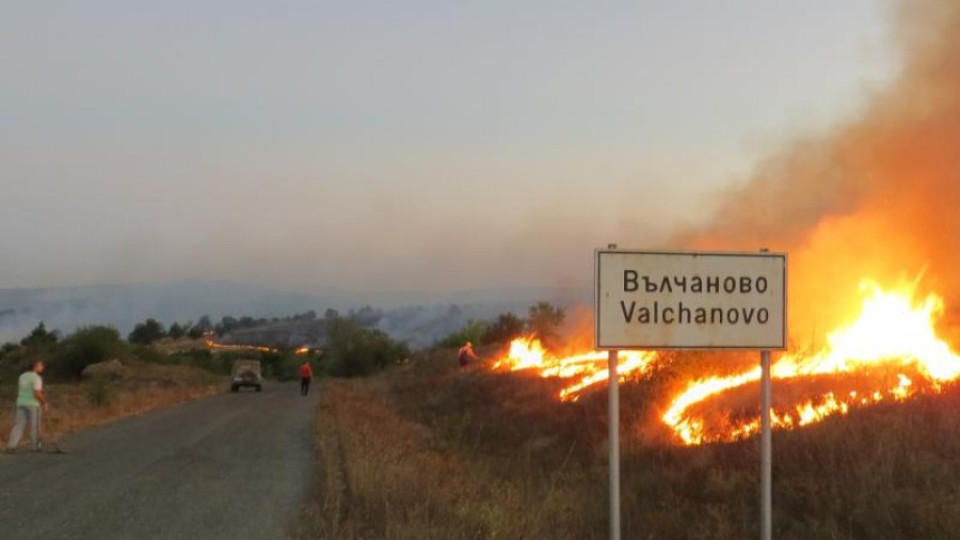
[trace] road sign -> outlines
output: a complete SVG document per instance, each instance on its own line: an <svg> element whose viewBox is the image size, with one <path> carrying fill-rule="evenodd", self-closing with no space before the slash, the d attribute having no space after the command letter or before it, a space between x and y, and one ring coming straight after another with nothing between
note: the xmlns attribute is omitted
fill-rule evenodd
<svg viewBox="0 0 960 540"><path fill-rule="evenodd" d="M596 348L601 349L735 349L780 350L786 348L786 277L787 263L785 254L748 252L739 253L597 250L595 258L596 298Z"/></svg>

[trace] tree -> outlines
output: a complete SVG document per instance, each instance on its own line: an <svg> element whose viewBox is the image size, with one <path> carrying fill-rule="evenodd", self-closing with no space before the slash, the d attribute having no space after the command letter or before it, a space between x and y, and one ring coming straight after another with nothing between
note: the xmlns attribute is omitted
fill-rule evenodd
<svg viewBox="0 0 960 540"><path fill-rule="evenodd" d="M518 337L523 333L525 324L523 320L511 312L507 312L501 314L487 329L483 336L483 343L506 343Z"/></svg>
<svg viewBox="0 0 960 540"><path fill-rule="evenodd" d="M325 311L324 318L326 319L330 319L339 317L339 313L336 309L330 308L329 308Z"/></svg>
<svg viewBox="0 0 960 540"><path fill-rule="evenodd" d="M563 309L554 306L548 302L542 301L529 308L527 324L528 329L539 336L541 340L548 341L556 339L559 328L565 317L565 313Z"/></svg>
<svg viewBox="0 0 960 540"><path fill-rule="evenodd" d="M209 315L202 315L198 320L194 327L200 330L201 334L206 331L213 330L214 326Z"/></svg>
<svg viewBox="0 0 960 540"><path fill-rule="evenodd" d="M234 317L230 316L225 316L221 318L221 322L217 325L216 329L217 335L222 335L228 333L233 330L239 327L239 320Z"/></svg>
<svg viewBox="0 0 960 540"><path fill-rule="evenodd" d="M171 338L175 339L179 339L183 337L187 332L187 328L183 326L176 322L174 322L169 329L167 333Z"/></svg>
<svg viewBox="0 0 960 540"><path fill-rule="evenodd" d="M163 325L155 319L150 318L142 323L138 323L128 337L128 342L148 345L161 338L165 337L166 334Z"/></svg>
<svg viewBox="0 0 960 540"><path fill-rule="evenodd" d="M25 347L48 347L56 344L58 340L58 336L56 331L47 331L44 322L41 321L35 329L26 337L21 340L20 344Z"/></svg>

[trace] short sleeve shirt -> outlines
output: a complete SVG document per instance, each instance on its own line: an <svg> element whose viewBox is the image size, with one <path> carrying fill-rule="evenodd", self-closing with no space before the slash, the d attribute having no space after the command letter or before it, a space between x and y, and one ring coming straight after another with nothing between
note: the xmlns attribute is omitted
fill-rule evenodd
<svg viewBox="0 0 960 540"><path fill-rule="evenodd" d="M18 395L16 403L17 406L32 406L37 407L41 405L34 393L36 391L42 391L43 384L42 379L38 374L33 371L27 371L20 376L18 380Z"/></svg>

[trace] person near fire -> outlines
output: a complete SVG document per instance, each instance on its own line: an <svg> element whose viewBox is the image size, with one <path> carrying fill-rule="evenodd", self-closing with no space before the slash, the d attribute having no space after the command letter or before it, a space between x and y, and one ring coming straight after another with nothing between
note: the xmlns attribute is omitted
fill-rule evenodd
<svg viewBox="0 0 960 540"><path fill-rule="evenodd" d="M12 451L17 447L22 437L24 430L29 421L30 431L31 448L35 451L39 451L39 444L41 412L45 412L49 410L48 402L44 394L41 374L44 370L44 361L38 359L33 362L30 370L21 374L18 380L18 392L16 402L15 422L8 438L7 450Z"/></svg>
<svg viewBox="0 0 960 540"><path fill-rule="evenodd" d="M471 362L477 361L478 357L473 350L473 346L471 342L467 341L464 346L459 349L458 356L459 364L461 368L467 366Z"/></svg>
<svg viewBox="0 0 960 540"><path fill-rule="evenodd" d="M308 395L310 386L313 376L312 368L309 360L305 360L298 369L298 373L301 380L300 394L304 396Z"/></svg>

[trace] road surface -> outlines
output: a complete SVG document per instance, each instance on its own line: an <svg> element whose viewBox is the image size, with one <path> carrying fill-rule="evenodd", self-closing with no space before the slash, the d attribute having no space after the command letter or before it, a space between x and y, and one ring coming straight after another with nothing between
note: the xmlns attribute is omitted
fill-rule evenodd
<svg viewBox="0 0 960 540"><path fill-rule="evenodd" d="M316 388L308 398L300 397L298 384L266 384L262 393L247 391L217 396L84 431L60 441L65 454L32 454L0 455L0 536L3 540L224 539L282 539L309 496L315 474L311 424L316 410Z"/></svg>

